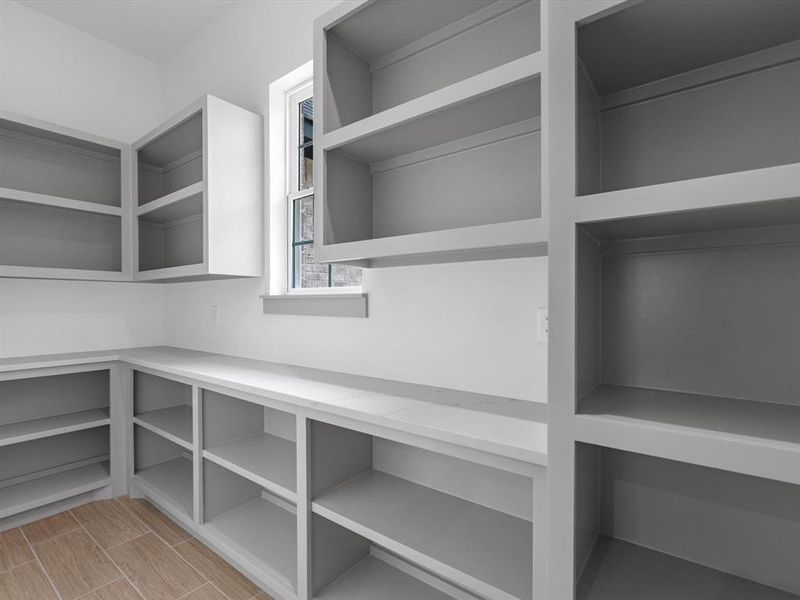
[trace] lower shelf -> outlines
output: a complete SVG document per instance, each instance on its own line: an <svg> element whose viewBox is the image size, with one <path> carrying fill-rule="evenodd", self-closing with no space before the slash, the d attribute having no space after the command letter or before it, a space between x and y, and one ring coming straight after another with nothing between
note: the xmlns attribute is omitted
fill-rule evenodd
<svg viewBox="0 0 800 600"><path fill-rule="evenodd" d="M63 471L21 483L0 488L0 519L101 488L110 484L110 470L108 461L101 462Z"/></svg>
<svg viewBox="0 0 800 600"><path fill-rule="evenodd" d="M188 515L193 515L193 474L192 461L187 458L177 458L142 469L135 473L136 479L150 488L155 492L179 507Z"/></svg>
<svg viewBox="0 0 800 600"><path fill-rule="evenodd" d="M108 409L95 409L91 410L78 412L4 425L0 425L0 447L41 438L107 425L110 423Z"/></svg>
<svg viewBox="0 0 800 600"><path fill-rule="evenodd" d="M205 523L205 529L223 538L229 545L246 554L245 558L259 566L260 571L274 574L292 588L296 590L297 580L297 533L296 516L290 512L267 500L260 498L214 517Z"/></svg>
<svg viewBox="0 0 800 600"><path fill-rule="evenodd" d="M187 405L180 405L172 407L142 413L135 415L134 422L178 444L187 449L192 450L192 407Z"/></svg>
<svg viewBox="0 0 800 600"><path fill-rule="evenodd" d="M707 600L712 599L759 600L798 600L799 596L731 575L694 563L602 535L598 540L579 582L576 600Z"/></svg>
<svg viewBox="0 0 800 600"><path fill-rule="evenodd" d="M527 599L532 598L533 540L532 523L376 470L372 470L324 494L312 504L314 512L461 586L492 597Z"/></svg>
<svg viewBox="0 0 800 600"><path fill-rule="evenodd" d="M436 600L453 600L453 597L400 570L377 557L370 555L325 588L315 598L319 600L408 600L413 599Z"/></svg>

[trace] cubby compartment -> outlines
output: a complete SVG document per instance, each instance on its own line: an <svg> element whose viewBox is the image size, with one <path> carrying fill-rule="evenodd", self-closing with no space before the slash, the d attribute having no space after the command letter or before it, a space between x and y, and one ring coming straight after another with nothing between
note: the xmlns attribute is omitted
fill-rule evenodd
<svg viewBox="0 0 800 600"><path fill-rule="evenodd" d="M134 371L134 423L143 427L191 451L193 447L193 424L192 387L187 384L139 371Z"/></svg>
<svg viewBox="0 0 800 600"><path fill-rule="evenodd" d="M204 460L204 483L203 488L204 528L209 535L219 539L235 552L240 561L270 580L279 582L282 587L295 590L297 585L297 519L295 505L278 498L256 483L208 460Z"/></svg>
<svg viewBox="0 0 800 600"><path fill-rule="evenodd" d="M538 51L540 47L540 9L538 1L503 0L482 0L467 2L448 0L416 3L412 11L404 1L381 0L365 4L323 30L325 59L324 87L325 99L324 124L326 133L481 74Z"/></svg>
<svg viewBox="0 0 800 600"><path fill-rule="evenodd" d="M460 590L456 593L452 586L386 551L358 534L318 515L312 515L312 541L311 556L313 591L313 598L320 600L406 600L413 599L436 600L465 600L473 598Z"/></svg>
<svg viewBox="0 0 800 600"><path fill-rule="evenodd" d="M33 269L52 269L77 270L95 273L98 278L122 275L122 222L119 216L12 199L0 189L0 272L10 276L31 275Z"/></svg>
<svg viewBox="0 0 800 600"><path fill-rule="evenodd" d="M581 443L576 446L575 482L576 504L575 525L577 600L625 600L656 599L707 600L711 598L735 598L739 600L787 600L800 598L800 577L796 559L800 543L800 488L795 485Z"/></svg>
<svg viewBox="0 0 800 600"><path fill-rule="evenodd" d="M203 194L200 192L153 210L141 214L138 218L138 263L140 271L144 271L200 264L204 262L203 245Z"/></svg>
<svg viewBox="0 0 800 600"><path fill-rule="evenodd" d="M134 428L134 481L149 494L171 505L173 509L181 512L190 519L193 517L193 456L191 451L148 429L136 424Z"/></svg>
<svg viewBox="0 0 800 600"><path fill-rule="evenodd" d="M330 217L325 219L326 229L324 237L326 246L351 242L436 232L442 248L448 248L448 231L531 220L541 217L540 77L531 75L508 85L391 126L325 149L325 209ZM514 241L498 229L496 245ZM402 252L414 253L413 243Z"/></svg>
<svg viewBox="0 0 800 600"><path fill-rule="evenodd" d="M312 512L358 536L344 535L330 525L321 532L341 537L349 551L338 556L317 575L315 586L319 592L341 574L348 561L353 565L364 557L365 539L449 582L482 597L530 599L532 595L533 569L533 481L529 477L319 422L312 422L310 456ZM371 568L370 584L378 590L382 584ZM395 577L390 569L385 576Z"/></svg>
<svg viewBox="0 0 800 600"><path fill-rule="evenodd" d="M790 164L800 162L800 121L795 100L800 90L800 3L775 0L738 0L734 2L678 2L652 0L624 5L613 13L577 26L577 194L584 195Z"/></svg>
<svg viewBox="0 0 800 600"><path fill-rule="evenodd" d="M203 112L198 112L138 149L138 206L143 205L203 181Z"/></svg>
<svg viewBox="0 0 800 600"><path fill-rule="evenodd" d="M0 118L0 195L9 195L17 192L47 196L53 199L65 199L115 207L122 207L121 164L121 151L119 147L108 146L100 143L37 127L21 121ZM0 256L5 256L5 252L0 251Z"/></svg>
<svg viewBox="0 0 800 600"><path fill-rule="evenodd" d="M800 484L797 457L800 450L800 387L795 357L800 328L796 310L800 302L800 200L785 200L583 224L576 231L577 331L577 412L582 426L612 436L627 431L626 439L660 434L664 451L692 452L692 461L718 467L734 450L744 452L727 467Z"/></svg>
<svg viewBox="0 0 800 600"><path fill-rule="evenodd" d="M296 446L296 419L293 414L277 410L255 403L203 389L203 454L205 458L246 478L275 494L289 501L296 502L297 453Z"/></svg>
<svg viewBox="0 0 800 600"><path fill-rule="evenodd" d="M0 381L0 447L71 432L109 425L109 369L83 372Z"/></svg>
<svg viewBox="0 0 800 600"><path fill-rule="evenodd" d="M21 442L0 447L0 519L108 486L110 482L109 458L110 454L108 425L95 427Z"/></svg>

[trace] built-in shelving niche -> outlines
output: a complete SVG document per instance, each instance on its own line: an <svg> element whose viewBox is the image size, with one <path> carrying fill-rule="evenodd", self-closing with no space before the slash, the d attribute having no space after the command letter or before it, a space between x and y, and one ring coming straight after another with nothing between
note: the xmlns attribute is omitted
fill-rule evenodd
<svg viewBox="0 0 800 600"><path fill-rule="evenodd" d="M631 4L609 15L579 26L577 32L577 194L592 194L800 162L800 123L795 100L800 92L800 4L796 2L739 0L732 2L683 2L649 1Z"/></svg>
<svg viewBox="0 0 800 600"><path fill-rule="evenodd" d="M533 483L531 478L315 421L311 429L311 484L314 533L314 593L321 598L340 598L358 588L360 581L383 594L397 580L397 591L433 587L440 591L430 597L449 597L444 580L478 596L526 599L532 598L533 562ZM421 569L434 576L415 581L409 581Z"/></svg>
<svg viewBox="0 0 800 600"><path fill-rule="evenodd" d="M135 423L189 450L193 449L192 389L190 385L138 371L134 371L134 391L133 406Z"/></svg>
<svg viewBox="0 0 800 600"><path fill-rule="evenodd" d="M577 600L638 600L649 598L692 600L727 598L742 600L795 600L800 597L800 573L797 568L797 552L800 547L800 486L586 444L578 443L576 449L576 560Z"/></svg>
<svg viewBox="0 0 800 600"><path fill-rule="evenodd" d="M620 426L633 432L693 437L693 459L714 467L730 453L721 446L734 439L748 447L747 456L731 467L800 484L797 459L800 454L800 384L797 377L796 353L800 330L797 312L800 301L800 200L787 200L592 223L577 227L577 412L583 424L597 432ZM690 450L673 436L672 449Z"/></svg>
<svg viewBox="0 0 800 600"><path fill-rule="evenodd" d="M193 519L193 455L190 450L136 423L134 427L134 480L145 492L154 497L160 502L168 505L189 519Z"/></svg>
<svg viewBox="0 0 800 600"><path fill-rule="evenodd" d="M109 396L109 371L105 369L76 373L0 381L0 500L0 520L110 485Z"/></svg>

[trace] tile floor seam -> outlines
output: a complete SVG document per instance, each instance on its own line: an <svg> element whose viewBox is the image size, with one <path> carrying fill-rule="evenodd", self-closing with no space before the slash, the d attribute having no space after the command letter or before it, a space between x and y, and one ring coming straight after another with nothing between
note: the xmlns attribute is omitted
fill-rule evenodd
<svg viewBox="0 0 800 600"><path fill-rule="evenodd" d="M69 530L58 534L35 543L28 542L32 547L49 541L54 540L74 532L82 528L81 524L79 522L77 527ZM63 511L68 512L75 518L70 511Z"/></svg>
<svg viewBox="0 0 800 600"><path fill-rule="evenodd" d="M183 600L195 592L210 584L210 582L206 581L199 586L191 590L182 596L175 600Z"/></svg>
<svg viewBox="0 0 800 600"><path fill-rule="evenodd" d="M118 570L121 575L120 579L125 579L142 599L146 600L144 595L139 588L134 585L134 584L125 572L114 560L100 545L86 528L81 523L81 527L97 546L100 550L108 559L114 567ZM110 582L91 591L96 591L114 582Z"/></svg>
<svg viewBox="0 0 800 600"><path fill-rule="evenodd" d="M33 559L22 562L7 569L1 570L0 571L0 575L1 575L19 567L26 565L31 562L35 562L37 558L33 558Z"/></svg>
<svg viewBox="0 0 800 600"><path fill-rule="evenodd" d="M127 580L123 572L121 577L91 590L75 599L76 600L80 600L84 599L95 592L120 581Z"/></svg>
<svg viewBox="0 0 800 600"><path fill-rule="evenodd" d="M157 537L161 541L169 547L171 548L189 540L189 539L193 539L193 535L172 545L157 532L140 518L131 510L121 503L122 502L117 501L127 512L131 514L141 522L148 531ZM183 528L177 523L171 520L168 516L169 521L179 527L183 530Z"/></svg>
<svg viewBox="0 0 800 600"><path fill-rule="evenodd" d="M51 587L55 595L58 600L63 600L62 596L56 587L49 573L45 568L33 544L30 543L30 541L24 531L20 528L21 533L28 544L33 554L38 565Z"/></svg>
<svg viewBox="0 0 800 600"><path fill-rule="evenodd" d="M103 549L108 555L108 551L109 551L120 546L129 542L131 542L151 533L150 531L146 531L146 532L135 536L131 538L118 543Z"/></svg>
<svg viewBox="0 0 800 600"><path fill-rule="evenodd" d="M121 502L119 501L118 497L110 499L114 502L127 514L131 516L146 529L150 532L155 533L144 520L126 506Z"/></svg>

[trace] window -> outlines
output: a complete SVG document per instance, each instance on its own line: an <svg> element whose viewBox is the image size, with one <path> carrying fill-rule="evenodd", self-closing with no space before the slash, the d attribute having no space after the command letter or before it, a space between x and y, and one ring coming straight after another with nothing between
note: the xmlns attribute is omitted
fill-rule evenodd
<svg viewBox="0 0 800 600"><path fill-rule="evenodd" d="M314 134L313 130L314 114L312 87L309 82L288 94L287 126L288 136L288 186L288 257L288 289L292 291L356 288L361 285L361 268L344 265L317 263L314 259L314 196L313 181L314 159Z"/></svg>

